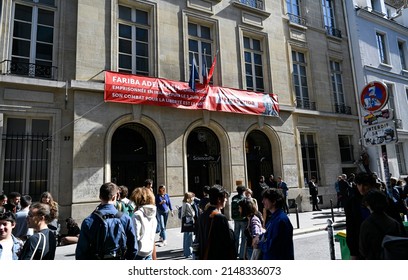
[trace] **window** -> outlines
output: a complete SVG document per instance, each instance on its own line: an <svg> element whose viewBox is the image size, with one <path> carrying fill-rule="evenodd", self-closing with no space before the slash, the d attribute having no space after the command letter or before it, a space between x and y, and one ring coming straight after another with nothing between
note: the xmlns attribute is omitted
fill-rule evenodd
<svg viewBox="0 0 408 280"><path fill-rule="evenodd" d="M191 69L193 59L193 55L199 67L199 71L202 73L208 73L208 71L211 66L212 60L211 60L213 49L213 37L211 27L203 25L197 23L189 22L188 25L188 32L189 40L188 38L189 50L189 68Z"/></svg>
<svg viewBox="0 0 408 280"><path fill-rule="evenodd" d="M239 0L239 2L245 5L250 6L250 7L259 9L263 10L263 0Z"/></svg>
<svg viewBox="0 0 408 280"><path fill-rule="evenodd" d="M149 39L150 35L149 24L149 13L145 11L125 6L119 5L119 18L118 31L119 37L118 70L121 72L131 73L145 76L149 75Z"/></svg>
<svg viewBox="0 0 408 280"><path fill-rule="evenodd" d="M55 9L53 0L33 0L15 4L13 24L12 51L10 69L10 73L20 75L24 75L32 77L51 78L55 78L56 73L53 73L53 53L54 41Z"/></svg>
<svg viewBox="0 0 408 280"><path fill-rule="evenodd" d="M336 113L351 114L351 109L350 107L345 105L345 96L343 90L342 74L341 63L336 61L330 61L331 80L332 82L332 90L334 98L334 102L335 110Z"/></svg>
<svg viewBox="0 0 408 280"><path fill-rule="evenodd" d="M402 41L398 41L398 46L400 61L402 70L408 70L407 68L406 53L406 43Z"/></svg>
<svg viewBox="0 0 408 280"><path fill-rule="evenodd" d="M405 88L405 91L407 100L408 102L408 88Z"/></svg>
<svg viewBox="0 0 408 280"><path fill-rule="evenodd" d="M297 51L292 51L293 75L293 80L296 97L297 103L297 108L312 109L312 105L309 100L309 96L307 78L306 68L307 64L306 61L305 54Z"/></svg>
<svg viewBox="0 0 408 280"><path fill-rule="evenodd" d="M394 117L396 117L396 112L395 99L394 88L392 84L386 84L389 98L387 105L388 103L388 108L393 110Z"/></svg>
<svg viewBox="0 0 408 280"><path fill-rule="evenodd" d="M404 147L403 143L397 143L395 147L396 149L396 153L398 165L400 175L401 174L408 174L407 169L404 152Z"/></svg>
<svg viewBox="0 0 408 280"><path fill-rule="evenodd" d="M377 46L378 48L379 53L380 63L388 64L388 57L386 49L385 35L380 33L376 33Z"/></svg>
<svg viewBox="0 0 408 280"><path fill-rule="evenodd" d="M332 0L322 0L322 7L323 11L324 23L327 34L338 37L342 37L341 36L340 30L336 29L335 18L334 9L334 5Z"/></svg>
<svg viewBox="0 0 408 280"><path fill-rule="evenodd" d="M33 197L38 199L41 193L49 189L49 162L51 145L50 128L50 121L41 119L8 118L6 121L6 133L3 137L4 144L3 157L4 164L3 177L3 189L5 193L16 191L23 193L30 193Z"/></svg>
<svg viewBox="0 0 408 280"><path fill-rule="evenodd" d="M347 135L339 135L338 138L340 150L341 162L344 163L353 163L354 161L353 150L352 141L352 137Z"/></svg>
<svg viewBox="0 0 408 280"><path fill-rule="evenodd" d="M289 20L289 21L294 23L302 25L306 25L306 21L301 16L301 8L299 4L299 0L286 0L287 16L288 14Z"/></svg>
<svg viewBox="0 0 408 280"><path fill-rule="evenodd" d="M300 16L300 9L299 0L286 0L287 12L289 14L295 15L296 16Z"/></svg>
<svg viewBox="0 0 408 280"><path fill-rule="evenodd" d="M262 45L260 40L245 36L243 37L244 43L244 51L245 67L246 85L246 89L259 92L264 92L263 64L262 59L263 56L262 51Z"/></svg>
<svg viewBox="0 0 408 280"><path fill-rule="evenodd" d="M305 183L306 183L310 180L312 176L319 178L318 162L317 153L317 146L315 143L314 134L302 133L300 133L301 149L302 154L303 170Z"/></svg>

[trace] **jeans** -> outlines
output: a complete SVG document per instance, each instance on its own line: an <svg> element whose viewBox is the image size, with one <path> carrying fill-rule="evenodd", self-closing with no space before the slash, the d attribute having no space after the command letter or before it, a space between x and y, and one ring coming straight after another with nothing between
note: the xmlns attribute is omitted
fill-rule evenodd
<svg viewBox="0 0 408 280"><path fill-rule="evenodd" d="M156 217L157 219L158 224L159 236L164 240L166 240L166 228L168 217L169 212L167 212L157 211Z"/></svg>
<svg viewBox="0 0 408 280"><path fill-rule="evenodd" d="M245 250L246 238L244 232L247 225L247 220L239 221L234 220L234 230L235 244L238 254L239 258L242 259L244 258Z"/></svg>
<svg viewBox="0 0 408 280"><path fill-rule="evenodd" d="M193 253L192 249L193 233L191 232L184 232L183 235L183 255L186 257L188 257L192 256L192 252Z"/></svg>

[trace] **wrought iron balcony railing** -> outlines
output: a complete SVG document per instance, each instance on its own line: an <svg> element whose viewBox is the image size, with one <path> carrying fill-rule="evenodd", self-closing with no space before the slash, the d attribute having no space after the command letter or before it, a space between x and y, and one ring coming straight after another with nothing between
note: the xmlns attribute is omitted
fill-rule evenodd
<svg viewBox="0 0 408 280"><path fill-rule="evenodd" d="M5 64L6 69L5 74L11 74L31 77L48 79L57 80L57 67L47 65L30 63L8 60L3 60L0 64Z"/></svg>
<svg viewBox="0 0 408 280"><path fill-rule="evenodd" d="M264 5L263 0L239 0L240 3L244 5L246 5L250 7L255 8L262 10L264 10Z"/></svg>
<svg viewBox="0 0 408 280"><path fill-rule="evenodd" d="M335 113L351 115L351 107L349 106L347 106L343 104L334 104L334 109Z"/></svg>
<svg viewBox="0 0 408 280"><path fill-rule="evenodd" d="M330 26L325 26L326 32L328 35L333 36L340 38L342 37L341 31L340 30Z"/></svg>
<svg viewBox="0 0 408 280"><path fill-rule="evenodd" d="M309 99L302 98L304 99L298 98L296 98L296 107L300 109L316 110L316 104L315 102L311 102Z"/></svg>
<svg viewBox="0 0 408 280"><path fill-rule="evenodd" d="M306 26L306 19L301 17L301 16L296 15L288 13L287 15L289 19L290 22L304 26Z"/></svg>

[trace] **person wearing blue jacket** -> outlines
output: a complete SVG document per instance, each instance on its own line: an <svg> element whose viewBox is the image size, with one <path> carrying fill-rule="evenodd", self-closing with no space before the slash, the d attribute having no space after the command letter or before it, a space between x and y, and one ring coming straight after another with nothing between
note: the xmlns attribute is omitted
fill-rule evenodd
<svg viewBox="0 0 408 280"><path fill-rule="evenodd" d="M266 224L266 232L254 238L255 247L261 250L262 254L262 259L267 260L294 260L293 231L293 227L286 213L283 211L284 197L281 190L277 189L268 189L262 193L262 202L265 209L271 213L270 218Z"/></svg>
<svg viewBox="0 0 408 280"><path fill-rule="evenodd" d="M156 232L159 233L160 238L159 242L160 241L163 247L167 245L167 237L166 230L169 212L173 217L173 208L170 199L169 195L166 192L166 188L164 185L160 185L158 189L158 193L156 196L156 204L157 210L156 214L158 225Z"/></svg>
<svg viewBox="0 0 408 280"><path fill-rule="evenodd" d="M95 211L82 222L81 229L76 249L75 255L77 260L97 259L94 250L93 250L96 237L98 233L99 224L102 223ZM115 207L118 190L118 186L111 182L109 182L104 184L100 187L99 196L101 203L97 208L98 212L102 216L106 216L111 215L116 216L118 211ZM126 235L126 251L123 257L128 260L132 260L136 258L138 251L138 246L136 238L136 233L133 222L127 213L115 218L119 219L123 226L124 231ZM116 241L114 242L119 242L120 234L115 234L118 236L112 236L110 237Z"/></svg>

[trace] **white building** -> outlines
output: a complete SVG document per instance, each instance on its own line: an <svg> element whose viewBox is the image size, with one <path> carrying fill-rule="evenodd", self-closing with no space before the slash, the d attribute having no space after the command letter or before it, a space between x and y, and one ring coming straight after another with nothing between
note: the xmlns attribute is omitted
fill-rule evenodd
<svg viewBox="0 0 408 280"><path fill-rule="evenodd" d="M384 109L393 109L395 121L394 121L398 139L397 144L393 140L387 143L392 138L379 138L375 140L369 138L368 134L364 135L367 125L364 121L364 116L368 115L367 111L360 109L360 119L362 126L362 133L361 144L367 146L367 152L369 156L370 170L378 173L380 177L386 178L383 157L382 146L386 146L386 153L388 160L389 172L395 177L403 177L407 175L408 143L408 99L408 51L407 47L408 41L408 15L407 10L400 1L374 0L355 0L345 1L347 12L349 37L356 85L356 100L358 104L363 88L369 83L375 81L383 82L388 90L389 100Z"/></svg>

